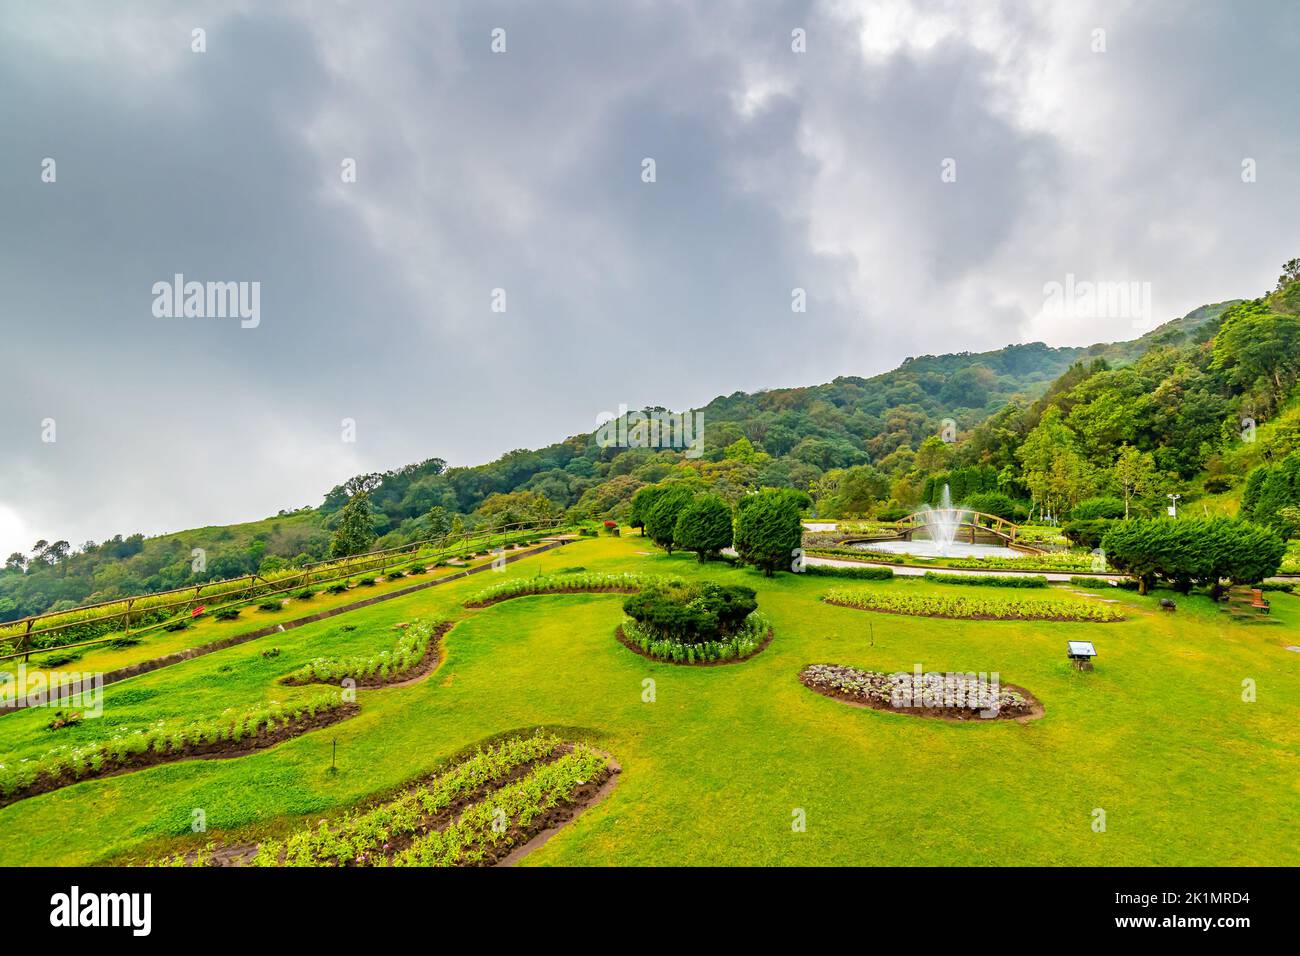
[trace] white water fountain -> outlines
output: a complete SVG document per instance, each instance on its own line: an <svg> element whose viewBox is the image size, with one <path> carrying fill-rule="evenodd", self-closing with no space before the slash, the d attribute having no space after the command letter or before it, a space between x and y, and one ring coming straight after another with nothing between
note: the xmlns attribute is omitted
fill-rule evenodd
<svg viewBox="0 0 1300 956"><path fill-rule="evenodd" d="M932 508L927 504L922 505L920 511L927 529L940 555L948 555L963 518L968 512L964 509L953 508L949 485L945 482L941 496L939 509Z"/></svg>
<svg viewBox="0 0 1300 956"><path fill-rule="evenodd" d="M945 483L937 509L923 504L919 510L930 540L883 540L853 543L850 547L868 550L930 558L941 557L980 557L984 556L1015 557L1020 553L1002 545L956 541L961 524L973 513L968 509L952 507L950 487Z"/></svg>

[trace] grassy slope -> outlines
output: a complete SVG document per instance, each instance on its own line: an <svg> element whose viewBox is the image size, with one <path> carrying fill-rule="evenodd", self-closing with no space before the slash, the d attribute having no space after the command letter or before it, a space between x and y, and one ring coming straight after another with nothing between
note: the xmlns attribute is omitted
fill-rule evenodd
<svg viewBox="0 0 1300 956"><path fill-rule="evenodd" d="M625 768L613 795L527 859L530 864L692 863L807 864L1300 864L1291 832L1300 813L1300 677L1297 657L1282 649L1300 631L1300 599L1278 595L1273 607L1288 628L1232 625L1205 599L1184 599L1175 615L1152 613L1150 599L1122 598L1137 609L1133 621L1107 625L937 621L833 608L816 601L833 582L785 575L769 581L749 571L697 566L692 556L642 556L649 546L639 537L582 542L511 567L507 576L580 564L594 570L664 571L751 583L778 631L772 647L742 665L697 669L652 663L617 645L610 632L622 616L618 595L527 597L470 613L458 603L492 581L480 576L216 654L108 688L106 718L68 733L96 736L113 727L289 697L271 681L312 656L391 646L392 624L421 615L453 614L465 619L447 638L447 660L430 681L407 688L360 692L363 714L333 728L236 760L181 763L80 785L0 809L0 843L0 865L92 862L189 832L192 809L204 808L210 829L282 825L296 817L314 818L400 782L489 735L537 724L565 726L612 752ZM882 669L994 670L1042 698L1048 714L1038 722L958 725L852 708L810 693L795 679L802 665L823 660ZM48 712L0 717L0 762L69 739L43 729ZM1064 644L1072 636L1095 640L1101 654L1096 672L1082 676L1065 665ZM940 585L894 581L876 587L945 591ZM1258 702L1240 701L1242 679L1258 682ZM1108 832L1092 832L1092 810L1106 809ZM807 833L790 830L795 807L807 811ZM642 703L642 681L656 680L656 702ZM334 738L338 739L339 773L327 772ZM283 649L274 661L260 656L270 645Z"/></svg>
<svg viewBox="0 0 1300 956"><path fill-rule="evenodd" d="M248 632L357 602L439 578L450 577L467 569L492 562L492 557L479 557L454 565L430 569L421 575L409 575L394 579L380 579L372 586L355 585L344 593L330 594L321 583L311 585L317 594L308 600L285 597L280 611L262 611L255 600L243 606L239 617L232 621L220 621L210 613L194 620L192 626L180 631L167 631L159 627L154 627L140 635L140 644L116 649L107 643L78 648L82 656L71 663L52 668L42 667L44 659L60 653L59 648L33 652L27 667L27 674L43 674L77 672L106 672ZM379 578L377 571L352 575L351 581L367 576ZM15 660L0 662L0 670L13 667Z"/></svg>

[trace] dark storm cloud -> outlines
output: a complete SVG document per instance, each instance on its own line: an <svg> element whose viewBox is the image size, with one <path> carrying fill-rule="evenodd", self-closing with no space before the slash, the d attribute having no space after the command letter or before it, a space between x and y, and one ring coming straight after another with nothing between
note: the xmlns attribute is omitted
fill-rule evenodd
<svg viewBox="0 0 1300 956"><path fill-rule="evenodd" d="M0 554L42 537L78 539L247 518L310 502L348 475L438 455L463 464L592 428L599 412L645 401L683 407L729 391L882 371L912 353L988 348L1031 337L1066 344L1131 336L1128 322L1063 324L1042 316L1042 284L1065 276L1152 282L1158 322L1209 300L1261 292L1274 262L1295 254L1297 137L1284 118L1296 17L1286 6L1242 17L1225 3L1186 17L1162 5L788 4L302 4L4 4L0 30L0 276L9 395L0 418ZM179 271L191 279L260 281L262 323L153 317L150 287ZM1242 185L1239 162L1257 156L1260 182ZM790 313L791 288L807 289L809 312ZM58 160L57 184L39 182L43 157ZM490 30L505 27L508 53L491 53ZM192 28L207 29L207 53L190 53ZM957 183L939 182L943 158L957 159ZM808 53L790 51L793 28L808 30ZM357 444L340 441L341 419L357 420ZM340 182L343 159L357 160L358 182ZM57 420L58 442L40 442L44 418ZM640 181L643 158L657 161L657 183ZM507 290L507 313L488 309L496 287ZM1095 28L1108 31L1104 55L1088 47Z"/></svg>

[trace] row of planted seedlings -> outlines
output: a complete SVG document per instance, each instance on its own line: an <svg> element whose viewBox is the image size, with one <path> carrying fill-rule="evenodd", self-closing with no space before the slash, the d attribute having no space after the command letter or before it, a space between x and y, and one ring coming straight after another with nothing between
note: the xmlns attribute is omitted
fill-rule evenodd
<svg viewBox="0 0 1300 956"><path fill-rule="evenodd" d="M548 594L587 592L598 593L635 593L648 586L671 583L680 584L682 579L670 576L650 575L628 572L597 572L579 571L512 578L481 590L463 603L466 607L477 608L517 597Z"/></svg>
<svg viewBox="0 0 1300 956"><path fill-rule="evenodd" d="M93 777L218 752L229 754L261 748L350 715L356 710L356 703L333 690L285 703L276 702L239 712L230 707L217 716L183 723L163 721L132 731L122 727L106 741L54 747L39 756L0 764L0 805ZM349 678L359 687L379 687L431 667L437 661L437 642L451 625L441 620L419 620L399 628L402 632L391 650L339 659L316 658L280 680L287 685L340 682ZM80 713L58 714L50 729L80 723Z"/></svg>
<svg viewBox="0 0 1300 956"><path fill-rule="evenodd" d="M1106 623L1125 620L1124 614L1110 606L1076 601L1045 599L1031 599L1007 596L935 595L908 593L894 590L878 591L861 589L835 588L827 592L823 599L826 603L855 609L918 616L955 619L1049 621Z"/></svg>
<svg viewBox="0 0 1300 956"><path fill-rule="evenodd" d="M187 721L161 721L133 730L121 728L106 740L54 747L39 756L0 763L0 806L96 777L199 756L228 755L254 750L345 718L356 712L358 706L333 689L285 702L276 701L241 710L229 708L212 717Z"/></svg>
<svg viewBox="0 0 1300 956"><path fill-rule="evenodd" d="M607 757L581 744L566 743L556 736L539 734L511 738L484 748L446 770L372 806L349 811L340 817L304 827L285 838L270 839L244 849L243 860L254 866L469 866L495 863L546 827L586 804L614 771ZM214 845L197 852L182 852L159 861L163 865L209 865L215 861ZM241 860L236 852L227 857Z"/></svg>
<svg viewBox="0 0 1300 956"><path fill-rule="evenodd" d="M502 532L468 533L463 542L426 553L418 550L398 555L387 553L364 555L261 575L252 575L129 598L0 627L0 659L62 648L82 648L116 639L112 636L124 631L134 637L159 630L180 630L190 625L191 618L184 616L200 605L217 620L236 619L240 610L258 600L266 610L279 609L272 603L289 596L303 601L315 595L314 585L333 593L343 593L351 583L374 584L376 579L368 573L397 577L410 573L424 573L428 568L423 562L435 559L437 567L449 559L475 554L499 540L501 547L537 539L551 530L521 529ZM29 627L34 620L53 622L38 628ZM210 607L204 602L225 601Z"/></svg>
<svg viewBox="0 0 1300 956"><path fill-rule="evenodd" d="M429 670L436 661L438 640L451 626L449 622L438 620L418 620L408 625L399 625L401 635L392 649L341 658L316 658L282 678L281 682L288 685L303 685L315 683L336 684L344 680L352 680L359 686L377 686L404 679L420 671Z"/></svg>

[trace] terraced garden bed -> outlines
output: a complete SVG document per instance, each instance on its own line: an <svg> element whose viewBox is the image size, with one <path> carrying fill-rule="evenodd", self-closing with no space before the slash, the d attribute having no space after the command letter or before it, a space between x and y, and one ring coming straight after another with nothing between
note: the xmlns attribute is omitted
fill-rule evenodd
<svg viewBox="0 0 1300 956"><path fill-rule="evenodd" d="M281 679L281 683L292 686L316 683L337 684L344 680L352 680L356 688L378 688L421 678L432 672L440 660L440 641L453 624L445 621L417 621L405 628L393 650L371 655L358 655L341 659L317 658Z"/></svg>
<svg viewBox="0 0 1300 956"><path fill-rule="evenodd" d="M277 703L240 713L225 713L209 720L180 724L161 723L116 736L103 743L79 748L55 747L44 756L0 766L0 807L27 798L93 779L189 759L235 757L266 748L351 717L360 709L333 692L288 704Z"/></svg>
<svg viewBox="0 0 1300 956"><path fill-rule="evenodd" d="M346 813L342 818L305 827L285 838L231 846L211 845L198 852L177 854L159 861L160 865L281 867L488 866L516 856L549 830L568 821L603 794L619 769L610 758L584 745L564 741L552 734L511 738L485 749L377 804Z"/></svg>

